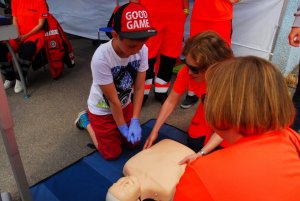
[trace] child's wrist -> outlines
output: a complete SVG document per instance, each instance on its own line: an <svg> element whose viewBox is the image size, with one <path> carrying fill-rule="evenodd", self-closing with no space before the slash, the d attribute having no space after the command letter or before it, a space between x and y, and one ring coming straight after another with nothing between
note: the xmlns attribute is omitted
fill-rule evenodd
<svg viewBox="0 0 300 201"><path fill-rule="evenodd" d="M207 154L206 153L205 151L201 149L197 154L201 157L202 157Z"/></svg>

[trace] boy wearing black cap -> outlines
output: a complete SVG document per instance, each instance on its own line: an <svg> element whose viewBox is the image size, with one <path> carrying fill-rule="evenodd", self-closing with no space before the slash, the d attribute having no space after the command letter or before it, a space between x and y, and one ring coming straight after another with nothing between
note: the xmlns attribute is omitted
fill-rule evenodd
<svg viewBox="0 0 300 201"><path fill-rule="evenodd" d="M88 130L95 146L103 157L108 160L117 158L122 152L121 144L124 144L130 147L136 146L139 142L141 138L141 128L138 120L141 108L144 91L144 84L146 72L148 68L148 50L145 44L148 38L156 34L156 30L151 27L147 12L144 7L139 4L133 3L128 3L118 8L114 14L113 19L113 23L112 40L98 47L93 56L91 63L93 81L88 100L88 112L82 112L76 122L77 127ZM133 105L131 102L131 94L134 89Z"/></svg>

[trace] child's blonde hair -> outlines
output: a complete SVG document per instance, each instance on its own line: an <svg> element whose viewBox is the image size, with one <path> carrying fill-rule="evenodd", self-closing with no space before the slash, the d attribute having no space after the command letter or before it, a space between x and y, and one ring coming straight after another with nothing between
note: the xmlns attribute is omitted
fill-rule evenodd
<svg viewBox="0 0 300 201"><path fill-rule="evenodd" d="M183 49L183 55L185 56L190 55L194 60L198 66L201 70L201 72L205 72L209 66L216 63L217 62L223 61L234 56L233 55L231 48L229 46L217 33L208 31L207 32L203 32L192 37L187 40Z"/></svg>

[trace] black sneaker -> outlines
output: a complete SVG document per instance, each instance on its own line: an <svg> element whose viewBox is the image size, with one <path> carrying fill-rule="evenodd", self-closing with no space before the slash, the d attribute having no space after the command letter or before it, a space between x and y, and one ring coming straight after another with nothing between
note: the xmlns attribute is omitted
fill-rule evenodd
<svg viewBox="0 0 300 201"><path fill-rule="evenodd" d="M181 108L186 109L190 108L192 106L197 103L199 99L196 95L190 96L191 95L186 95L186 98L185 98L180 106Z"/></svg>
<svg viewBox="0 0 300 201"><path fill-rule="evenodd" d="M155 99L161 103L162 105L164 103L168 96L168 94L166 93L159 93L155 92Z"/></svg>

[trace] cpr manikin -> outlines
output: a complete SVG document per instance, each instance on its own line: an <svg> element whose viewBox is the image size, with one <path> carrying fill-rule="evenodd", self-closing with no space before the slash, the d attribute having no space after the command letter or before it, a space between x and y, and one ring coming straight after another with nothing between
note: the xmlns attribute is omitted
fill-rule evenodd
<svg viewBox="0 0 300 201"><path fill-rule="evenodd" d="M141 194L140 184L138 180L135 176L127 176L121 178L109 188L109 189L106 196L106 201L138 201Z"/></svg>
<svg viewBox="0 0 300 201"><path fill-rule="evenodd" d="M177 163L186 156L194 153L191 149L175 141L168 139L166 139L159 142L150 148L140 152L127 161L123 169L124 177L120 179L112 186L110 188L107 194L106 201L130 201L151 199L159 201L170 201L175 191L175 187L179 180L185 169L185 165L180 165ZM140 191L140 195L136 194Z"/></svg>

